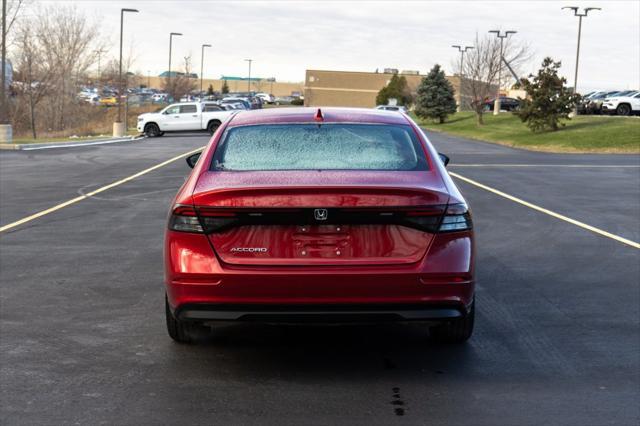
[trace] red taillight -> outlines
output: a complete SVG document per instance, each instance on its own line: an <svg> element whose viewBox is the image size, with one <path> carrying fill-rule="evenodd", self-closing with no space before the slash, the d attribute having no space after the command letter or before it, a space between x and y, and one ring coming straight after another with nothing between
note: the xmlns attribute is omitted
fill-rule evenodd
<svg viewBox="0 0 640 426"><path fill-rule="evenodd" d="M197 216L197 212L193 207L189 206L177 205L173 210L170 218L168 227L172 230L181 232L202 233L203 229Z"/></svg>
<svg viewBox="0 0 640 426"><path fill-rule="evenodd" d="M238 223L238 216L236 212L224 209L220 209L204 207L196 207L197 212L205 234L216 232L220 232Z"/></svg>
<svg viewBox="0 0 640 426"><path fill-rule="evenodd" d="M190 206L182 206L178 205L180 206L175 207L173 211L174 216L175 215L184 216L197 216L196 212L194 208Z"/></svg>
<svg viewBox="0 0 640 426"><path fill-rule="evenodd" d="M472 221L470 213L466 204L452 204L447 206L447 209L439 228L439 232L452 232L472 229Z"/></svg>
<svg viewBox="0 0 640 426"><path fill-rule="evenodd" d="M178 205L173 210L169 223L169 229L182 232L201 233L209 233L222 230L236 223L237 219L236 212L204 207L197 207Z"/></svg>

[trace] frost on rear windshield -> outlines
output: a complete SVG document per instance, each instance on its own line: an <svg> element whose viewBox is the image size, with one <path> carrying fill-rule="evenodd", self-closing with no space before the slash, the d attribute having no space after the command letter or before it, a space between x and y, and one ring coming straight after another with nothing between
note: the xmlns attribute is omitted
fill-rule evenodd
<svg viewBox="0 0 640 426"><path fill-rule="evenodd" d="M427 170L427 164L420 144L410 126L359 124L328 124L308 124L264 125L238 127L229 129L215 153L212 169L246 171L275 170L394 170L400 171Z"/></svg>

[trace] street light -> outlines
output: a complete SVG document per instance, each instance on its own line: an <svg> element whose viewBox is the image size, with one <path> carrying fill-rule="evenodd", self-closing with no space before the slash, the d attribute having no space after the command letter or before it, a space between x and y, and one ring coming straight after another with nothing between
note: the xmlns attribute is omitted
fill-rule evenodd
<svg viewBox="0 0 640 426"><path fill-rule="evenodd" d="M503 34L498 30L490 30L489 33L494 33L500 40L500 49L499 66L498 73L499 71L498 81L498 85L496 98L494 102L494 110L493 114L498 116L501 104L500 99L501 72L502 68L503 54L503 43L504 39L508 38L512 34L516 34L518 31L507 31Z"/></svg>
<svg viewBox="0 0 640 426"><path fill-rule="evenodd" d="M243 60L248 62L248 93L250 97L251 87L251 64L253 60L251 59L247 59Z"/></svg>
<svg viewBox="0 0 640 426"><path fill-rule="evenodd" d="M101 58L102 54L107 52L107 51L103 49L100 49L93 52L97 54L98 64L98 77L100 80L101 76Z"/></svg>
<svg viewBox="0 0 640 426"><path fill-rule="evenodd" d="M574 93L577 93L577 88L578 68L580 48L581 30L582 18L587 16L589 11L594 10L601 10L601 8L596 7L592 7L584 8L581 14L578 7L571 6L567 6L560 9L568 9L573 10L575 16L579 17L578 36L577 47L575 68L574 81Z"/></svg>
<svg viewBox="0 0 640 426"><path fill-rule="evenodd" d="M119 88L118 111L117 122L119 125L117 129L114 128L118 134L114 134L114 136L122 136L126 131L126 125L125 123L124 128L120 127L122 124L122 97L124 90L122 78L122 62L123 40L123 21L124 13L127 12L137 13L140 12L136 9L121 8L121 13L120 40L119 63Z"/></svg>
<svg viewBox="0 0 640 426"><path fill-rule="evenodd" d="M213 47L209 44L204 44L202 45L201 60L201 64L200 83L200 92L202 95L203 85L203 71L204 55L204 51L205 47Z"/></svg>
<svg viewBox="0 0 640 426"><path fill-rule="evenodd" d="M180 33L172 32L170 33L169 54L168 77L167 88L170 92L171 90L171 69L172 49L172 40L173 36L181 36L184 34Z"/></svg>
<svg viewBox="0 0 640 426"><path fill-rule="evenodd" d="M453 45L450 47L457 48L460 53L461 53L460 68L460 77L462 77L463 73L463 60L464 54L467 50L474 49L474 47L472 46L467 46L463 47L459 45Z"/></svg>
<svg viewBox="0 0 640 426"><path fill-rule="evenodd" d="M459 45L453 45L450 47L457 48L461 55L460 64L459 79L460 77L460 88L459 92L460 100L458 107L459 111L462 107L462 99L463 77L463 62L464 54L467 50L474 49L474 47L472 46L467 46L463 47Z"/></svg>

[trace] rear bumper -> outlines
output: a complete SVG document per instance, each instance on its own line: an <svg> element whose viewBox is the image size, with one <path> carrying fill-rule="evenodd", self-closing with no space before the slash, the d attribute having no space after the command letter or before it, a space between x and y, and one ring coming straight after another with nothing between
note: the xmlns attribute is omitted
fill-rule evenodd
<svg viewBox="0 0 640 426"><path fill-rule="evenodd" d="M247 320L264 317L275 318L283 313L294 320L315 317L327 317L356 316L360 318L372 315L398 320L455 318L456 312L463 315L472 303L474 294L473 242L470 233L439 234L425 259L414 265L376 265L353 267L270 267L266 266L246 267L234 267L223 264L211 256L212 249L204 235L183 233L174 239L170 234L165 249L165 285L169 305L178 317L195 320Z"/></svg>
<svg viewBox="0 0 640 426"><path fill-rule="evenodd" d="M406 321L439 321L464 317L469 311L469 307L460 305L399 304L347 305L276 305L272 306L256 305L212 304L188 304L180 307L173 312L177 319L184 321L219 321L274 322L278 323L295 322L332 323Z"/></svg>

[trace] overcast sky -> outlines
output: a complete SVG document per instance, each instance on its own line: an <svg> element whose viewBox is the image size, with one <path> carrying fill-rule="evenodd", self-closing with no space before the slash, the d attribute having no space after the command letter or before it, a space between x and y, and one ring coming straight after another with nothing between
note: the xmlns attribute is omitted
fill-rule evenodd
<svg viewBox="0 0 640 426"><path fill-rule="evenodd" d="M603 11L592 11L583 22L578 86L580 90L600 88L638 88L640 81L640 1L578 1L574 0L522 1L319 1L222 1L86 0L82 1L47 1L56 4L71 4L97 21L113 47L110 55L117 57L120 7L137 8L141 13L125 15L125 51L133 46L136 59L133 68L146 74L148 69L154 75L166 70L168 61L168 32L181 32L185 35L174 40L174 64L181 63L184 56L191 54L195 71L199 73L201 43L214 45L205 55L205 77L218 78L222 75L247 76L247 63L242 59L253 58L252 76L275 77L280 81L303 81L305 69L325 69L359 71L371 71L388 67L426 72L437 62L449 73L458 54L450 46L454 44L472 44L476 33L483 34L492 29L517 30L516 37L530 44L535 54L528 71L536 70L544 55L562 61L562 71L572 85L577 38L578 20L570 11L560 10L562 6L602 7ZM35 0L30 7L37 7L42 1Z"/></svg>

